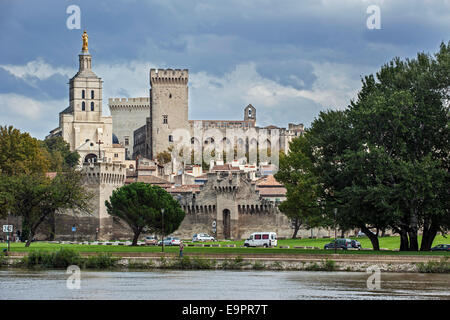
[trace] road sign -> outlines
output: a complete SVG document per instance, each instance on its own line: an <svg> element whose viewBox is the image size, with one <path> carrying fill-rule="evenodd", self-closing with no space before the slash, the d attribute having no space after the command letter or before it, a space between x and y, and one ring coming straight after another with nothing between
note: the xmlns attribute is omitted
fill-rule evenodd
<svg viewBox="0 0 450 320"><path fill-rule="evenodd" d="M76 232L76 227L72 227L72 232Z"/></svg>
<svg viewBox="0 0 450 320"><path fill-rule="evenodd" d="M13 232L13 225L3 225L3 232Z"/></svg>
<svg viewBox="0 0 450 320"><path fill-rule="evenodd" d="M216 228L216 222L215 219L212 223L212 228Z"/></svg>

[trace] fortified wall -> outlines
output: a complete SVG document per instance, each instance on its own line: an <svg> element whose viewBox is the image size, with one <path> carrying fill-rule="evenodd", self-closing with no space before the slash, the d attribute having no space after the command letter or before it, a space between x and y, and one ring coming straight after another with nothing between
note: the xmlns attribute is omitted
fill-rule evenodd
<svg viewBox="0 0 450 320"><path fill-rule="evenodd" d="M292 233L289 219L283 214L269 201L260 198L258 193L246 173L237 171L235 172L220 172L208 173L208 179L200 191L189 193L171 193L179 202L186 215L179 229L172 234L181 238L192 238L193 234L201 232L212 234L219 239L232 239L237 240L247 238L251 233L261 231L274 231L281 237L290 237ZM215 233L213 229L214 223L216 227Z"/></svg>

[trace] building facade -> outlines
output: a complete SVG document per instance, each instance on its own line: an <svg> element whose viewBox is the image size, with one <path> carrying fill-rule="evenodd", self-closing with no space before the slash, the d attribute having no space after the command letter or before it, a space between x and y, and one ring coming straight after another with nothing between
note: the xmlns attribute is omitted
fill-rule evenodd
<svg viewBox="0 0 450 320"><path fill-rule="evenodd" d="M108 104L112 118L113 128L113 132L117 138L119 143L125 148L125 160L131 160L136 158L133 158L134 135L134 131L146 124L146 119L149 115L150 111L150 101L149 97L141 97L137 98L108 98Z"/></svg>

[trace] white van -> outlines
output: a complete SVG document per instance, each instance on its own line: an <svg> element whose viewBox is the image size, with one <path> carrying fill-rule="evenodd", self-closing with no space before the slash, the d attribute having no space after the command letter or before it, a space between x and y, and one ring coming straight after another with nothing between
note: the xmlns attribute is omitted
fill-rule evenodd
<svg viewBox="0 0 450 320"><path fill-rule="evenodd" d="M256 232L251 234L249 238L245 240L244 245L246 247L255 247L260 246L269 247L273 246L276 247L277 245L277 236L275 232Z"/></svg>

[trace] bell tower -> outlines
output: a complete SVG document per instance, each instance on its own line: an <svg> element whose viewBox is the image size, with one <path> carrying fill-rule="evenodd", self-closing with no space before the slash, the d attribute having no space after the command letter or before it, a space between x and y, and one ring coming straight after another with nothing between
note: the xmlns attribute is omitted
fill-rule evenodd
<svg viewBox="0 0 450 320"><path fill-rule="evenodd" d="M83 41L82 50L79 56L79 69L76 75L69 81L69 103L69 108L74 114L76 120L82 120L92 122L98 122L102 114L102 85L103 81L92 71L92 57L88 50L88 36L85 30L82 36Z"/></svg>

